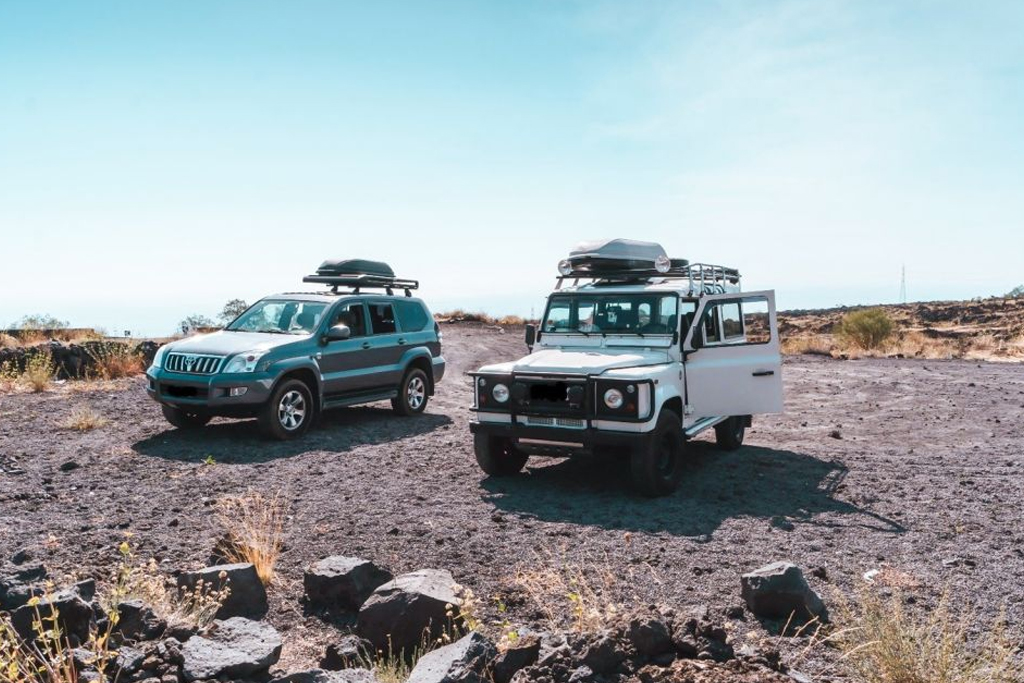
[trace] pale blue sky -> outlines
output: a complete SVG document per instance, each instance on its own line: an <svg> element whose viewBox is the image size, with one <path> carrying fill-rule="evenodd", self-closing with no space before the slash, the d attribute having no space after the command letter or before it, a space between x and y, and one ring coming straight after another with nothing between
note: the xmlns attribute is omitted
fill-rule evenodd
<svg viewBox="0 0 1024 683"><path fill-rule="evenodd" d="M560 257L580 239L620 236L661 241L674 256L726 263L743 271L747 289L775 287L784 308L896 300L903 262L912 300L1001 294L1024 280L1024 2L761 1L731 2L143 2L0 0L0 325L29 312L50 312L77 324L164 334L190 312L216 313L225 300L304 288L299 280L324 258L352 256L389 260L402 275L422 279L422 294L435 310L456 307L523 314L542 304Z"/></svg>

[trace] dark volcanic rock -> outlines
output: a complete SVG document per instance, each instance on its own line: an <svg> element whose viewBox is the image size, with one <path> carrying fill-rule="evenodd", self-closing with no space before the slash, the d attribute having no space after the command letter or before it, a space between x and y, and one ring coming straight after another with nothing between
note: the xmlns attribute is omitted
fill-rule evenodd
<svg viewBox="0 0 1024 683"><path fill-rule="evenodd" d="M315 669L293 673L283 677L273 679L270 683L378 683L372 671L360 668L351 668L341 671L326 671L322 669Z"/></svg>
<svg viewBox="0 0 1024 683"><path fill-rule="evenodd" d="M235 617L222 621L216 621L207 635L191 637L184 646L182 671L187 682L221 677L233 679L242 678L267 670L278 661L282 647L282 641L277 631L269 625L239 617Z"/></svg>
<svg viewBox="0 0 1024 683"><path fill-rule="evenodd" d="M495 646L489 639L474 631L454 643L432 651L420 658L410 675L407 683L488 683L487 670L497 653Z"/></svg>
<svg viewBox="0 0 1024 683"><path fill-rule="evenodd" d="M50 596L41 596L37 605L26 604L16 609L11 618L12 624L17 633L26 640L34 640L38 635L32 625L40 617L45 620L52 617L55 611L58 615L58 626L74 648L88 641L89 631L94 617L92 607L73 590L65 590Z"/></svg>
<svg viewBox="0 0 1024 683"><path fill-rule="evenodd" d="M118 606L119 618L116 629L124 638L131 641L144 640L151 640L160 637L166 628L166 621L155 614L151 608L139 600L122 601Z"/></svg>
<svg viewBox="0 0 1024 683"><path fill-rule="evenodd" d="M521 637L497 656L493 664L494 683L509 683L514 675L520 670L532 665L538 660L540 649L540 639L533 634Z"/></svg>
<svg viewBox="0 0 1024 683"><path fill-rule="evenodd" d="M196 571L184 573L178 579L178 587L194 591L200 583L207 588L212 587L218 590L226 586L230 593L222 604L216 615L217 619L227 619L238 616L258 620L267 614L268 606L266 590L259 578L254 565L250 563L239 563L213 566Z"/></svg>
<svg viewBox="0 0 1024 683"><path fill-rule="evenodd" d="M609 672L616 668L626 657L626 656L610 633L602 633L595 636L583 653L582 662L594 672L601 674Z"/></svg>
<svg viewBox="0 0 1024 683"><path fill-rule="evenodd" d="M373 659L374 648L370 642L353 634L343 636L336 642L327 646L325 654L320 663L321 668L329 670L337 670L355 668L362 666Z"/></svg>
<svg viewBox="0 0 1024 683"><path fill-rule="evenodd" d="M823 619L827 618L826 608L820 598L808 584L802 572L796 565L785 562L775 562L742 576L742 596L751 612L760 617L771 619L788 619L791 615L800 620L806 620L818 617Z"/></svg>
<svg viewBox="0 0 1024 683"><path fill-rule="evenodd" d="M625 629L626 636L639 655L646 657L653 657L668 652L673 649L671 630L670 625L658 615L650 615L636 616L630 619Z"/></svg>
<svg viewBox="0 0 1024 683"><path fill-rule="evenodd" d="M47 572L43 565L31 565L20 569L13 574L0 580L0 609L12 611L26 604L33 596L40 596L45 592L42 587L35 584L46 578Z"/></svg>
<svg viewBox="0 0 1024 683"><path fill-rule="evenodd" d="M461 602L454 592L455 582L450 573L443 570L425 569L400 576L376 589L359 610L357 632L371 642L376 649L396 653L410 653L421 644L425 634L432 640L438 638L449 626L449 622L458 618L458 608Z"/></svg>
<svg viewBox="0 0 1024 683"><path fill-rule="evenodd" d="M304 587L307 600L313 607L338 608L356 611L376 588L393 579L391 573L364 559L339 556L331 556L315 563L304 573Z"/></svg>

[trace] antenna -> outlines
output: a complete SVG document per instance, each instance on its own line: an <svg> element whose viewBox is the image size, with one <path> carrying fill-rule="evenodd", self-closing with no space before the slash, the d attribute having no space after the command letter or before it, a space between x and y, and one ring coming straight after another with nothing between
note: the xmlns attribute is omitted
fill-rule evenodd
<svg viewBox="0 0 1024 683"><path fill-rule="evenodd" d="M900 303L905 304L907 303L907 292L906 275L906 271L905 264L903 264L901 270L900 300Z"/></svg>

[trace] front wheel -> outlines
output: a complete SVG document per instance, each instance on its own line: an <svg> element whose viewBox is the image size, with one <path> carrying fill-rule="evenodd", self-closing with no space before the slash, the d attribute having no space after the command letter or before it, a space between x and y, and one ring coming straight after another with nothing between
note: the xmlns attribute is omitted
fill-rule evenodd
<svg viewBox="0 0 1024 683"><path fill-rule="evenodd" d="M681 418L669 410L662 410L647 446L634 452L631 457L631 472L633 484L639 492L648 497L655 497L669 495L677 489L684 473L685 442L682 431Z"/></svg>
<svg viewBox="0 0 1024 683"><path fill-rule="evenodd" d="M395 412L404 416L410 416L422 413L425 409L429 399L427 377L423 370L416 368L412 368L405 375L399 388L399 395L392 400L392 406Z"/></svg>
<svg viewBox="0 0 1024 683"><path fill-rule="evenodd" d="M279 440L286 440L296 438L304 434L308 429L313 420L315 408L311 392L306 383L296 379L282 381L273 392L269 401L262 409L258 417L261 432L267 437Z"/></svg>
<svg viewBox="0 0 1024 683"><path fill-rule="evenodd" d="M526 464L529 456L516 448L510 439L491 436L484 434L476 434L474 441L474 448L477 461L479 466L487 475L497 477L511 476L520 472Z"/></svg>
<svg viewBox="0 0 1024 683"><path fill-rule="evenodd" d="M738 449L742 446L745 434L746 421L744 417L735 416L727 419L715 426L716 442L717 446L722 450L730 451Z"/></svg>
<svg viewBox="0 0 1024 683"><path fill-rule="evenodd" d="M175 407L166 405L161 405L162 411L165 418L170 424L179 429L197 429L203 427L211 420L211 416L202 412L196 411L190 411Z"/></svg>

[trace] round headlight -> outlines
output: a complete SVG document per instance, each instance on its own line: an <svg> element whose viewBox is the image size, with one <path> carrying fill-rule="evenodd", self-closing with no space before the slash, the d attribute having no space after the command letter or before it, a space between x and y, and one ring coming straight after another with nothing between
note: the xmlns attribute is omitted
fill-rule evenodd
<svg viewBox="0 0 1024 683"><path fill-rule="evenodd" d="M504 403L508 401L510 394L508 387L505 384L499 383L492 388L492 395L494 399L500 403Z"/></svg>
<svg viewBox="0 0 1024 683"><path fill-rule="evenodd" d="M573 270L571 262L566 259L564 259L559 262L558 267L559 273L564 276L567 276L571 274Z"/></svg>
<svg viewBox="0 0 1024 683"><path fill-rule="evenodd" d="M610 388L604 394L604 401L607 406L612 409L617 409L622 407L624 401L623 394L618 389Z"/></svg>

